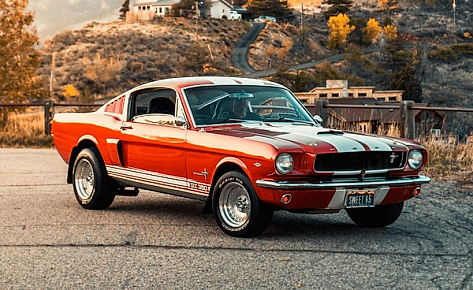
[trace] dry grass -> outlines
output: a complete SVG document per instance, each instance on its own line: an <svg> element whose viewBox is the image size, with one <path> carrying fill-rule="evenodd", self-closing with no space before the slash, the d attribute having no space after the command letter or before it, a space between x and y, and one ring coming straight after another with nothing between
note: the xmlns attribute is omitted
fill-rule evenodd
<svg viewBox="0 0 473 290"><path fill-rule="evenodd" d="M21 147L38 148L49 148L53 147L52 137L44 134L44 113L42 112L37 112L25 114L10 114L8 124L4 129L0 129L0 147L21 148Z"/></svg>
<svg viewBox="0 0 473 290"><path fill-rule="evenodd" d="M453 178L458 181L463 182L470 182L473 176L473 143L461 143L449 142L442 138L433 138L429 137L419 141L427 148L429 155L428 165L424 171L427 175L436 177L449 179Z"/></svg>

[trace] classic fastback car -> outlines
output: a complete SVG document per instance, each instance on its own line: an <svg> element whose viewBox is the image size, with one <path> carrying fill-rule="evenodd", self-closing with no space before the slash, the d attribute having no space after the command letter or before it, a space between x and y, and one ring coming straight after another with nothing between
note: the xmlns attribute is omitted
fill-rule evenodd
<svg viewBox="0 0 473 290"><path fill-rule="evenodd" d="M93 113L68 113L56 114L52 126L55 148L68 165L67 183L72 183L75 195L80 205L87 209L105 209L111 205L116 195L137 196L139 188L193 198L205 201L204 210L213 212L218 225L226 234L233 236L253 236L261 233L270 225L274 210L285 210L298 213L330 213L346 210L350 218L358 225L368 227L381 227L393 223L401 213L404 201L419 194L421 185L431 180L418 173L425 166L427 155L425 148L413 141L323 128L287 87L268 81L230 77L190 77L156 81L132 89L111 100Z"/></svg>

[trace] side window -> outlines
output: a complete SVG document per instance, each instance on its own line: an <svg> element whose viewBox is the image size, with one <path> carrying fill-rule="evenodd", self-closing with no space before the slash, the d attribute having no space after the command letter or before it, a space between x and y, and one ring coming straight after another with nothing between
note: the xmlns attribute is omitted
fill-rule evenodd
<svg viewBox="0 0 473 290"><path fill-rule="evenodd" d="M176 93L174 90L165 88L154 88L150 89L146 89L134 92L132 95L131 109L129 120L137 116L147 114L162 114L175 115L176 99Z"/></svg>

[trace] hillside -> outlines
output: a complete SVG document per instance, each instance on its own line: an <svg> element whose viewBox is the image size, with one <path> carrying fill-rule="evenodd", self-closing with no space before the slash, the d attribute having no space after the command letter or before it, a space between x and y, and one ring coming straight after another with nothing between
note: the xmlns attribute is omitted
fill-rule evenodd
<svg viewBox="0 0 473 290"><path fill-rule="evenodd" d="M51 55L55 51L54 81L53 85L57 98L69 97L87 100L113 96L139 84L161 78L200 75L241 75L239 71L231 66L230 57L235 44L250 26L249 22L218 20L199 20L199 35L197 43L195 19L170 19L134 23L116 22L106 24L92 23L79 30L65 32L57 35L42 48L45 58L40 73L48 84L51 70ZM423 1L399 1L398 9L391 11L378 11L377 1L356 1L349 14L352 20L374 18L382 23L388 19L397 28L406 53L415 55L416 77L421 80L422 92L422 101L435 106L473 107L469 97L472 92L473 53L468 46L450 47L455 44L469 45L473 43L471 38L472 20L468 11L472 11L473 3L463 1L457 4L454 24L451 1L431 0L434 4L428 4ZM300 37L300 10L295 12L295 17L288 23L269 23L252 45L249 54L249 62L256 70L279 69L280 73L272 78L296 91L307 91L317 86L325 86L325 79L346 78L353 85L375 86L377 90L388 90L392 69L386 61L384 50L386 45L384 41L369 45L362 45L356 42L356 36L349 36L348 45L353 52L377 48L378 52L361 56L352 52L350 59L333 65L327 63L305 71L297 78L283 71L290 66L319 59L329 55L340 53L337 49L327 49L328 30L325 18L320 12L325 6L317 6L318 1L314 0L314 6L304 6L303 24L305 31L303 42ZM469 115L456 114L450 116L449 124L467 131L472 129ZM67 85L72 85L79 91L69 90L65 90Z"/></svg>

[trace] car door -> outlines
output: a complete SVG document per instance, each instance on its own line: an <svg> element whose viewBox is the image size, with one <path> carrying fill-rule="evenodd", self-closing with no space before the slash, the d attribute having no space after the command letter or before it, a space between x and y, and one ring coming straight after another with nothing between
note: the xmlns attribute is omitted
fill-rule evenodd
<svg viewBox="0 0 473 290"><path fill-rule="evenodd" d="M121 142L122 166L127 169L126 173L130 179L146 188L157 190L178 190L187 188L185 162L185 141L187 130L181 126L176 126L174 120L176 104L180 101L175 90L164 88L155 88L136 91L130 95L129 119L121 125ZM149 112L156 98L166 99L166 103L172 102L173 106L172 111L164 105L157 105L163 112Z"/></svg>

